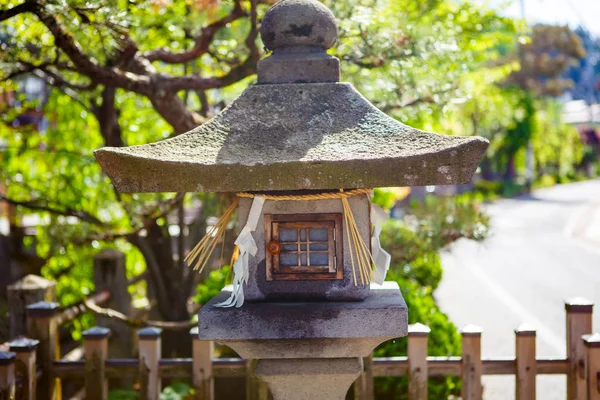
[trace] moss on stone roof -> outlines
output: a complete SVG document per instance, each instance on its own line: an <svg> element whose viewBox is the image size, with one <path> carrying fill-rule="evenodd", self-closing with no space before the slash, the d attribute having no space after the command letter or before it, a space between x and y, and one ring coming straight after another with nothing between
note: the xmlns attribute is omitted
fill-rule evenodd
<svg viewBox="0 0 600 400"><path fill-rule="evenodd" d="M439 135L414 129L389 117L374 107L348 83L297 83L251 86L225 110L209 121L186 133L173 138L141 146L99 149L94 155L120 192L152 192L199 191L231 192L253 190L279 190L324 189L451 184L467 183L489 144L484 138Z"/></svg>

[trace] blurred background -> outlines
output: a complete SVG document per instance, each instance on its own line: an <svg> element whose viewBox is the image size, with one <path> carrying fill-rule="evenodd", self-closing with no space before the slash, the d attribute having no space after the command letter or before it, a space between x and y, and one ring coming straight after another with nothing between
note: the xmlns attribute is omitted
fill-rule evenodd
<svg viewBox="0 0 600 400"><path fill-rule="evenodd" d="M483 356L514 356L513 328L526 321L538 328L538 355L560 357L565 355L564 299L578 295L600 302L600 138L600 2L581 0L462 1L446 0L325 0L339 21L340 39L331 52L342 61L342 80L348 81L381 110L408 125L448 135L480 135L492 143L471 184L460 186L377 189L372 199L391 213L382 235L383 246L393 255L388 279L399 282L408 305L410 322L430 325L429 355L460 355L459 328L472 322L483 327ZM95 293L93 256L106 248L124 252L132 305L131 314L167 321L190 321L198 307L218 292L227 281L235 223L205 273L195 275L182 260L231 202L233 196L197 193L124 195L116 192L91 155L99 147L149 143L182 133L214 116L255 80L256 61L265 55L256 31L272 0L188 0L36 1L4 0L0 12L0 342L8 338L7 286L31 273L56 282L56 299L64 307ZM514 377L485 377L484 399L508 399L514 397ZM398 378L377 378L375 390L378 399L406 399L406 380ZM63 342L78 343L82 331L95 324L95 316L88 311L61 327ZM454 378L430 379L430 399L447 399L460 394L460 381ZM539 377L538 398L565 399L565 377ZM163 356L190 354L190 341L187 333L164 343ZM407 341L401 339L379 346L375 356L404 355ZM164 389L176 399L190 387L183 383Z"/></svg>

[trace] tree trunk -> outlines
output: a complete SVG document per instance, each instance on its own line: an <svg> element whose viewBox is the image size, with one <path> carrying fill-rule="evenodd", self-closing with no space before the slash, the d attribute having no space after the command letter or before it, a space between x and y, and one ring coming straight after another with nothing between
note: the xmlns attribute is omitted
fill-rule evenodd
<svg viewBox="0 0 600 400"><path fill-rule="evenodd" d="M516 176L515 163L515 155L513 154L508 156L504 177L504 181L507 182L513 182Z"/></svg>
<svg viewBox="0 0 600 400"><path fill-rule="evenodd" d="M137 247L143 255L149 272L148 286L152 287L153 296L156 303L156 308L162 320L169 321L186 321L190 318L187 311L187 299L190 293L184 293L186 287L183 277L183 270L174 259L173 254L172 241L168 231L168 227L161 227L155 220L147 229L147 237L137 236L130 237L129 241ZM167 357L175 356L180 357L189 356L191 352L191 340L187 331L166 332L166 330L163 334L163 354Z"/></svg>
<svg viewBox="0 0 600 400"><path fill-rule="evenodd" d="M482 161L480 165L481 165L481 177L486 180L490 181L494 180L495 176L492 164L492 160L487 156L485 156Z"/></svg>
<svg viewBox="0 0 600 400"><path fill-rule="evenodd" d="M187 299L190 293L182 293L185 291L183 267L174 260L174 256L171 237L168 231L168 226L159 226L156 220L147 227L147 236L143 237L137 235L128 237L129 241L137 247L143 255L149 272L148 287L149 299L156 302L156 310L160 319L168 321L186 321L190 319L187 310ZM101 133L106 145L117 147L125 145L118 119L119 111L115 105L116 88L107 86L103 89L99 103L93 107L93 111L99 123ZM163 332L163 352L166 357L173 356L189 356L191 352L191 342L188 332ZM182 112L181 108L171 107L172 116L182 123L187 120L187 126L191 126L189 112Z"/></svg>
<svg viewBox="0 0 600 400"><path fill-rule="evenodd" d="M119 112L115 105L116 88L107 86L103 89L101 97L101 104L94 107L93 111L99 123L101 133L105 143L107 146L118 147L124 146L124 142L122 138L122 132L118 120Z"/></svg>

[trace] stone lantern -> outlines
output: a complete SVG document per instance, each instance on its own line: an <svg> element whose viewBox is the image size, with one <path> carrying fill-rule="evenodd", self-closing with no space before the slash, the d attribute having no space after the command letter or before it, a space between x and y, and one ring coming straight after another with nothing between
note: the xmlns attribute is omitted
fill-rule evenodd
<svg viewBox="0 0 600 400"><path fill-rule="evenodd" d="M376 187L461 184L469 181L489 143L480 137L454 137L417 130L392 119L369 103L350 83L340 83L339 60L325 53L337 40L337 26L332 12L316 0L281 0L266 13L260 29L265 48L273 53L258 63L258 81L213 119L180 136L143 146L99 149L94 155L120 192L236 192L240 234L236 242L241 252L234 266L234 286L226 288L199 312L199 334L202 339L219 341L235 349L243 358L259 360L255 374L265 381L276 399L342 399L362 368L362 361L380 342L407 335L407 308L396 283L383 282L390 258L379 246L382 212L370 203L369 190Z"/></svg>

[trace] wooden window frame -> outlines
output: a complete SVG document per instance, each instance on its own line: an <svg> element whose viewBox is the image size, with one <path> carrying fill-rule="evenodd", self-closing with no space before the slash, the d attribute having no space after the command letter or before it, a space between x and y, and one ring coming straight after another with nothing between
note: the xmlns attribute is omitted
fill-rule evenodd
<svg viewBox="0 0 600 400"><path fill-rule="evenodd" d="M328 249L329 259L328 266L312 267L293 267L279 266L279 255L273 255L265 248L266 270L266 281L291 280L340 280L344 278L343 263L343 240L342 223L343 215L339 213L320 213L318 214L265 214L264 218L265 228L265 246L272 240L278 239L278 231L282 225L287 229L293 228L302 229L328 227ZM307 260L310 260L309 232L307 232ZM300 243L300 236L297 241Z"/></svg>

